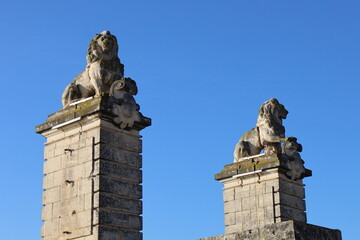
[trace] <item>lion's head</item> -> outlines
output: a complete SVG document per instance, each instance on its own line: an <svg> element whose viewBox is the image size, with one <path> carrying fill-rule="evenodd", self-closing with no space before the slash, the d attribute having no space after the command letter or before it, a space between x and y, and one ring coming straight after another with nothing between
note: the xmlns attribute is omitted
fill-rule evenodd
<svg viewBox="0 0 360 240"><path fill-rule="evenodd" d="M273 98L263 103L259 110L258 120L256 126L259 126L265 124L271 125L273 124L277 124L282 125L282 119L286 119L288 112L282 104L280 104L278 100L274 98Z"/></svg>
<svg viewBox="0 0 360 240"><path fill-rule="evenodd" d="M116 37L113 35L108 31L103 31L102 33L98 34L96 34L94 38L90 41L88 49L87 61L88 63L89 64L98 60L113 60L118 58L117 54L118 52L118 45Z"/></svg>

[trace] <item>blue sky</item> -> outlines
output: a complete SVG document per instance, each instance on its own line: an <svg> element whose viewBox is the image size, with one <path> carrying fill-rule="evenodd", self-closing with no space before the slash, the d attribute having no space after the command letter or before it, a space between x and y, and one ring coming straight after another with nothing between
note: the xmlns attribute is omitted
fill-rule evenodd
<svg viewBox="0 0 360 240"><path fill-rule="evenodd" d="M34 133L34 126L45 122L47 115L61 109L61 95L64 88L85 67L88 42L95 34L107 29L117 36L120 47L119 55L125 67L125 75L136 80L140 92L136 97L144 115L153 118L153 125L143 131L144 213L144 240L184 240L223 234L223 207L221 186L212 176L232 161L233 149L240 136L255 125L260 104L275 96L290 112L284 123L287 136L295 136L303 146L302 156L306 167L313 170L313 177L305 179L308 223L342 230L344 240L358 239L359 216L360 211L358 139L360 72L360 2L347 0L299 1L247 1L243 0L153 1L22 1L3 1L0 10L0 38L2 92L0 96L2 113L1 122L2 170L0 185L2 196L0 200L2 238L15 240L40 239L43 148L44 138Z"/></svg>

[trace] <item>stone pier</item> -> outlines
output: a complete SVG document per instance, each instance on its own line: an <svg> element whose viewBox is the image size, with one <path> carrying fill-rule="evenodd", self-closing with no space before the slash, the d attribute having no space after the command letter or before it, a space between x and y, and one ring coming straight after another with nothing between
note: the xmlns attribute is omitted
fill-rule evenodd
<svg viewBox="0 0 360 240"><path fill-rule="evenodd" d="M272 98L263 103L259 109L256 126L244 133L234 148L234 162L225 166L221 172L215 175L215 179L224 184L223 192L225 219L225 234L213 237L204 238L200 240L341 240L341 231L307 224L305 197L305 191L302 178L312 176L312 171L304 167L304 161L301 157L300 153L303 149L296 137L285 137L285 128L282 121L287 118L288 110L276 98Z"/></svg>
<svg viewBox="0 0 360 240"><path fill-rule="evenodd" d="M203 238L200 240L240 240L244 239L251 240L277 240L281 239L292 240L341 240L341 233L340 231L307 224L305 200L305 191L302 179L292 180L287 176L288 169L277 155L264 155L245 158L240 161L225 166L221 172L215 175L215 179L224 184L223 193L225 219L225 235ZM311 176L311 171L305 168L304 177Z"/></svg>
<svg viewBox="0 0 360 240"><path fill-rule="evenodd" d="M46 138L44 154L43 204L42 215L43 224L40 236L45 240L73 239L82 240L108 240L112 239L135 240L142 240L142 184L142 155L142 143L139 131L151 124L151 120L139 114L132 125L121 127L113 120L117 117L111 109L113 98L104 93L102 96L75 103L51 115L45 123L36 127L36 131Z"/></svg>
<svg viewBox="0 0 360 240"><path fill-rule="evenodd" d="M262 227L268 224L291 220L295 220L301 222L306 222L306 214L304 185L301 179L292 182L285 174L285 169L281 169L281 162L276 155L263 156L250 158L243 161L225 166L221 173L216 175L216 179L224 184L224 191L225 233L231 233L239 231ZM311 176L311 171L307 169L307 176Z"/></svg>

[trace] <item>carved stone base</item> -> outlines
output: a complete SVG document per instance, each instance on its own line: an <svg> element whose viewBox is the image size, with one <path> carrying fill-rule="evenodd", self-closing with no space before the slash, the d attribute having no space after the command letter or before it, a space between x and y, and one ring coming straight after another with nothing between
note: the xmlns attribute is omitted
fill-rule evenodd
<svg viewBox="0 0 360 240"><path fill-rule="evenodd" d="M306 217L305 194L304 185L301 179L293 181L286 175L287 169L276 155L264 156L258 156L250 157L239 162L227 165L224 168L220 173L215 175L216 179L224 184L223 193L224 200L225 226L225 233L233 233L259 227L260 228L266 225L290 220L294 220L305 223L307 221ZM307 176L311 176L311 171L307 169Z"/></svg>
<svg viewBox="0 0 360 240"><path fill-rule="evenodd" d="M228 234L198 239L201 240L262 240L278 240L282 239L291 240L340 240L342 239L340 230L331 229L299 222L295 221L288 221L284 222L276 223L274 224L270 224L260 228L256 228L249 230Z"/></svg>

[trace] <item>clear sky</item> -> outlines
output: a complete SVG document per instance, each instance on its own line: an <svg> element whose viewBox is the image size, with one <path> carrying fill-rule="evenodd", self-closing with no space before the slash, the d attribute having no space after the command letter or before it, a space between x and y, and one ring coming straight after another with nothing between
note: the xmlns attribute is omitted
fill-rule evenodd
<svg viewBox="0 0 360 240"><path fill-rule="evenodd" d="M153 118L153 125L143 131L144 240L184 240L223 234L223 218L222 185L214 180L213 175L232 162L233 149L240 136L255 125L260 104L275 96L290 112L284 123L287 136L295 136L303 146L302 157L307 168L313 170L313 177L305 179L308 223L342 230L344 240L359 240L360 213L359 200L359 146L360 66L360 0L306 0L302 1L276 0L235 0L217 1L213 0L93 1L48 0L28 1L2 1L0 9L1 95L1 171L0 226L2 239L25 240L40 239L43 148L44 138L34 133L34 127L47 119L47 115L61 109L61 92L73 78L84 69L88 43L95 34L107 29L117 36L120 47L119 55L125 67L125 75L136 80L140 92L136 97L144 115Z"/></svg>

